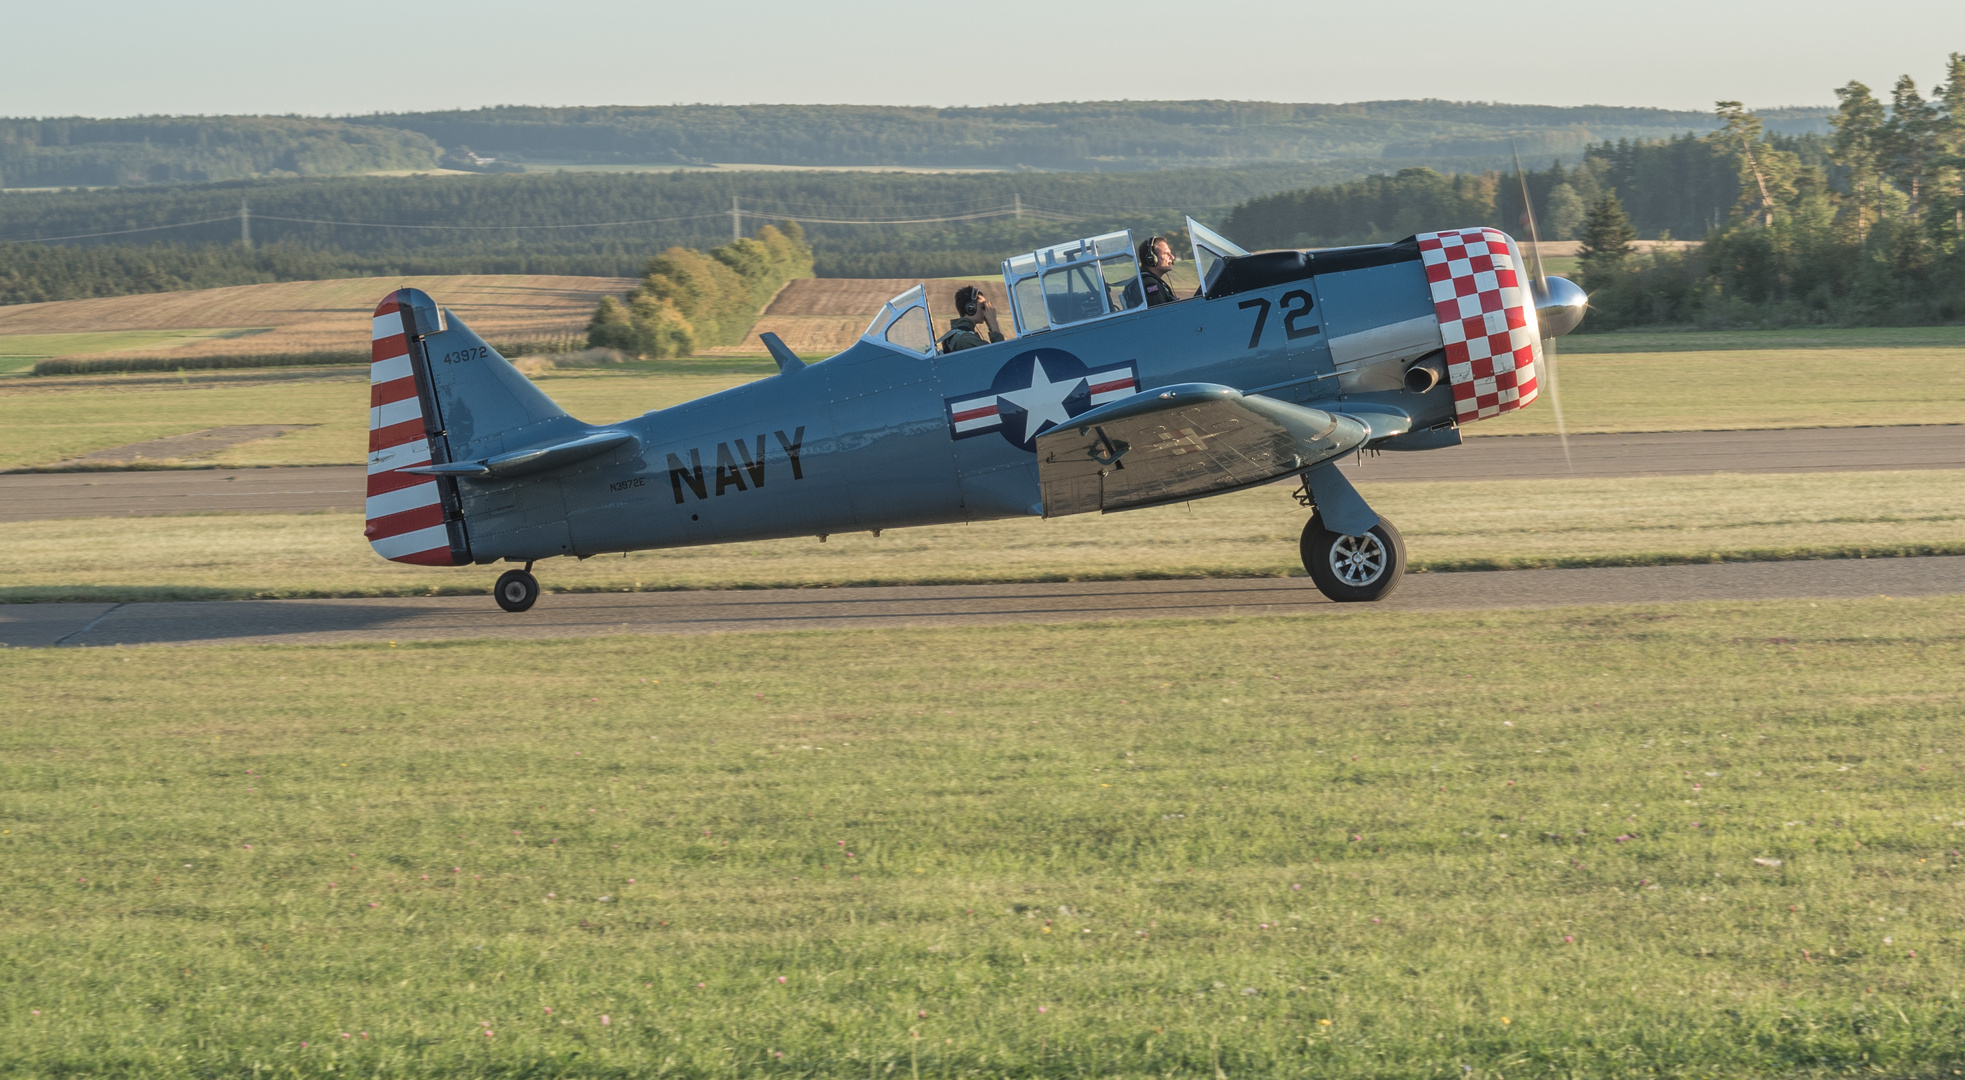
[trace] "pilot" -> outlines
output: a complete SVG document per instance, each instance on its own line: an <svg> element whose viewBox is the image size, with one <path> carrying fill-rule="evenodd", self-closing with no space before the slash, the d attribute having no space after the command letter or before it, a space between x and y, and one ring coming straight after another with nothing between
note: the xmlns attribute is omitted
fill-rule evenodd
<svg viewBox="0 0 1965 1080"><path fill-rule="evenodd" d="M1139 245L1138 254L1146 302L1149 307L1176 301L1183 298L1176 295L1166 278L1177 262L1167 241L1159 236L1151 236Z"/></svg>
<svg viewBox="0 0 1965 1080"><path fill-rule="evenodd" d="M940 351L945 354L990 343L996 343L1007 340L1000 328L997 313L982 290L978 286L970 285L958 289L954 295L954 304L961 317L951 320L951 329L939 339ZM988 327L988 342L977 332L976 322L980 317Z"/></svg>

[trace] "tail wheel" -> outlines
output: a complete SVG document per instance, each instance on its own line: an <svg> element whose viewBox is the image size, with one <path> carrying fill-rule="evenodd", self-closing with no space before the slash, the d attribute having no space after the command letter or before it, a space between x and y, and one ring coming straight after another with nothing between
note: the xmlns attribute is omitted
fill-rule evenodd
<svg viewBox="0 0 1965 1080"><path fill-rule="evenodd" d="M1390 595L1401 581L1405 569L1406 553L1401 533L1384 517L1367 533L1349 536L1325 529L1320 515L1313 512L1302 533L1301 554L1306 569L1318 589L1333 602L1371 602Z"/></svg>
<svg viewBox="0 0 1965 1080"><path fill-rule="evenodd" d="M538 582L532 574L523 570L510 570L500 576L494 588L494 596L499 606L506 611L515 613L527 611L536 601L540 591Z"/></svg>

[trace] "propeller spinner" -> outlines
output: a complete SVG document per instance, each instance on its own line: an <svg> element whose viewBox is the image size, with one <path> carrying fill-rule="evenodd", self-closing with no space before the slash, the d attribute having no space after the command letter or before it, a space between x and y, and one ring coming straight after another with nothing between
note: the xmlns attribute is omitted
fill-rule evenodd
<svg viewBox="0 0 1965 1080"><path fill-rule="evenodd" d="M1588 297L1579 285L1561 276L1539 276L1533 288L1538 321L1542 336L1547 339L1561 336L1570 332L1581 322L1588 308ZM1537 254L1538 269L1541 261Z"/></svg>

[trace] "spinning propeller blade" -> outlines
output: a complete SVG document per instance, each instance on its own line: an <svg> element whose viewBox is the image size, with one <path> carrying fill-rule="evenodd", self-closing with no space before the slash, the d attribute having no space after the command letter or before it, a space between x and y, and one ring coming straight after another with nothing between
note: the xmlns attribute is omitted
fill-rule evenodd
<svg viewBox="0 0 1965 1080"><path fill-rule="evenodd" d="M1511 147L1523 201L1524 215L1530 234L1531 248L1538 301L1549 294L1548 278L1545 271L1534 213L1518 148L1511 138ZM1542 340L1544 363L1546 367L1551 401L1567 468L1573 473L1573 469L1560 400L1559 384L1557 376L1557 347L1553 335Z"/></svg>

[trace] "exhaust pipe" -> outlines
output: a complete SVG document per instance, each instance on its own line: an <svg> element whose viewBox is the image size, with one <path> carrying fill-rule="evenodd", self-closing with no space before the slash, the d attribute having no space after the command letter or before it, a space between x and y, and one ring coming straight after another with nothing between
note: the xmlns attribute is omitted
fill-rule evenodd
<svg viewBox="0 0 1965 1080"><path fill-rule="evenodd" d="M1415 394L1423 394L1431 390L1446 378L1446 365L1442 354L1436 352L1412 364L1405 372L1404 385L1406 391Z"/></svg>

